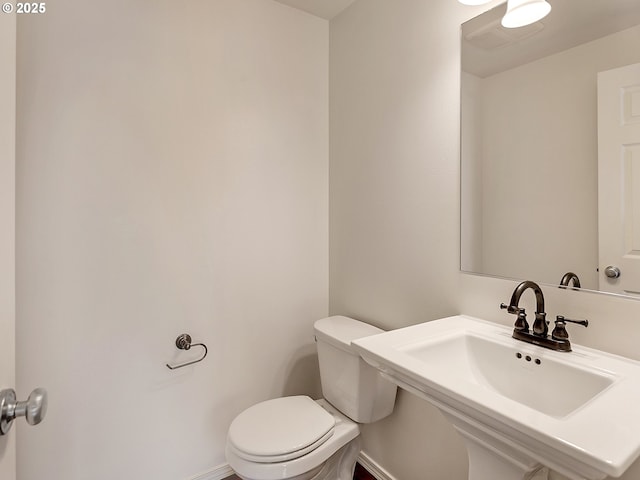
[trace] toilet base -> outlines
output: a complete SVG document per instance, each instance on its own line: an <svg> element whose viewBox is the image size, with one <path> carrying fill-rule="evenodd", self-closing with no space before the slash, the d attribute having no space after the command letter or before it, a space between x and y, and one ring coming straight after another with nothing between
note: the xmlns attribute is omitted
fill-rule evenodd
<svg viewBox="0 0 640 480"><path fill-rule="evenodd" d="M359 435L337 451L328 459L323 464L318 466L307 472L292 477L288 477L287 480L352 480L357 459L361 449L361 440ZM235 473L243 480L262 480L245 476L237 472Z"/></svg>
<svg viewBox="0 0 640 480"><path fill-rule="evenodd" d="M352 480L358 456L361 449L361 438L358 436L331 456L324 464L321 470L312 480Z"/></svg>

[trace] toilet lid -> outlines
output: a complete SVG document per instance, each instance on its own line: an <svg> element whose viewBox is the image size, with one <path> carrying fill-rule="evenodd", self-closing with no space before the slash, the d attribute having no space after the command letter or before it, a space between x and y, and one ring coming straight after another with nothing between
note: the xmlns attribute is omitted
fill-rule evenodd
<svg viewBox="0 0 640 480"><path fill-rule="evenodd" d="M290 460L301 456L315 449L332 436L336 419L308 396L292 396L279 398L259 403L249 408L236 417L229 428L228 437L229 442L239 455L250 461L267 462Z"/></svg>

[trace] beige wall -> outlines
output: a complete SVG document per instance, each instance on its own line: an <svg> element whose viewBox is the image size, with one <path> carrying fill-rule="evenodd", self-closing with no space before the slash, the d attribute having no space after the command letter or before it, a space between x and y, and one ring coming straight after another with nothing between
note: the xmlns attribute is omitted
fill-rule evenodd
<svg viewBox="0 0 640 480"><path fill-rule="evenodd" d="M2 344L0 351L0 389L15 388L14 354L15 285L15 66L16 20L15 15L0 14L0 193L0 337ZM0 478L10 480L15 477L15 430L0 438ZM17 392L21 395L25 395L29 392Z"/></svg>
<svg viewBox="0 0 640 480"><path fill-rule="evenodd" d="M367 0L357 2L331 22L330 77L330 172L330 285L331 309L390 328L417 322L431 316L443 316L455 308L456 292L450 288L457 276L459 252L456 234L458 227L458 163L459 73L458 22L454 18L464 10L451 1L402 0L398 2Z"/></svg>
<svg viewBox="0 0 640 480"><path fill-rule="evenodd" d="M38 385L49 389L50 407L46 420L35 429L21 428L19 439L19 476L20 480L185 479L223 464L227 428L235 415L258 400L301 392L318 395L312 322L328 313L328 22L275 2L260 0L112 1L59 0L42 16L21 17L18 26L18 228L18 369L21 392ZM179 353L173 342L183 331L210 347L204 362L174 372L164 366L200 355L200 350Z"/></svg>
<svg viewBox="0 0 640 480"><path fill-rule="evenodd" d="M350 315L390 329L449 315L458 312L459 242L459 28L461 21L480 11L449 0L404 0L400 1L360 0L331 22L330 75L330 313ZM400 480L439 479L461 480L467 476L466 452L460 438L434 407L402 391L393 416L363 428L364 451Z"/></svg>

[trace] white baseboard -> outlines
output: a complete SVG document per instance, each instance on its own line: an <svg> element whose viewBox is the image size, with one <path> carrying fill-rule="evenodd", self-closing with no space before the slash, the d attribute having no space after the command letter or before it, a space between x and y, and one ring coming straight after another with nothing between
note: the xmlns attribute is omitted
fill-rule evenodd
<svg viewBox="0 0 640 480"><path fill-rule="evenodd" d="M359 456L357 461L377 480L396 480L390 473L383 468L376 462L367 454L365 452L361 452Z"/></svg>
<svg viewBox="0 0 640 480"><path fill-rule="evenodd" d="M222 480L234 474L233 469L227 464L222 464L208 471L198 475L189 478L188 480Z"/></svg>
<svg viewBox="0 0 640 480"><path fill-rule="evenodd" d="M392 475L383 468L368 455L365 452L361 452L358 457L357 461L377 480L396 480ZM189 478L188 480L222 480L234 474L234 472L228 464L222 464L206 472Z"/></svg>

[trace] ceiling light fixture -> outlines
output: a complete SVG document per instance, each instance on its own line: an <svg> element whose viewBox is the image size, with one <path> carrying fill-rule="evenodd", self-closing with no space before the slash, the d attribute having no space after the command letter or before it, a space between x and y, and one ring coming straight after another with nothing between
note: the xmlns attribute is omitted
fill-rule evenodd
<svg viewBox="0 0 640 480"><path fill-rule="evenodd" d="M533 23L545 17L551 10L551 5L545 0L508 0L506 13L501 22L502 26L509 28L515 28L525 26Z"/></svg>
<svg viewBox="0 0 640 480"><path fill-rule="evenodd" d="M516 28L532 24L546 16L551 10L551 5L545 0L508 0L507 3L506 13L502 19L501 23L504 28ZM466 5L475 6L489 3L492 0L458 0L459 3Z"/></svg>

